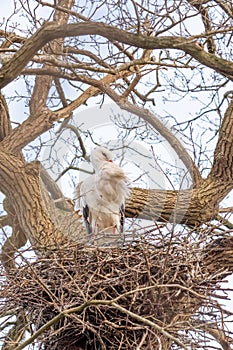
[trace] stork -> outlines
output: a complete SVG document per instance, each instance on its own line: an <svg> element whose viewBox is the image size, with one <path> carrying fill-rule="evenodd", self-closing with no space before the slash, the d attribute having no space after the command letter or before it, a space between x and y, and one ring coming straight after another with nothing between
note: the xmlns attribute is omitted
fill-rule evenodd
<svg viewBox="0 0 233 350"><path fill-rule="evenodd" d="M129 189L127 185L128 179L123 170L117 165L112 162L112 155L109 150L101 146L97 146L91 153L90 159L94 169L95 173L83 181L76 192L80 197L80 203L82 208L83 216L86 228L88 234L93 234L94 236L101 232L111 234L123 233L124 215L125 201L129 194Z"/></svg>

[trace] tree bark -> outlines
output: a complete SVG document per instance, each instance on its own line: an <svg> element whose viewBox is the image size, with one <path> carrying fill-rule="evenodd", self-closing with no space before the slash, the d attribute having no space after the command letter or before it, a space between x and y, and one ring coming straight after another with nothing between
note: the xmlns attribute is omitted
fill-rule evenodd
<svg viewBox="0 0 233 350"><path fill-rule="evenodd" d="M137 218L162 222L167 222L185 224L191 227L199 226L204 223L208 222L216 217L218 212L218 202L213 201L212 199L216 193L216 188L213 183L212 186L202 186L197 189L193 189L180 191L164 190L148 190L136 188L132 190L130 199L126 203L126 217Z"/></svg>
<svg viewBox="0 0 233 350"><path fill-rule="evenodd" d="M40 49L49 42L55 39L67 37L71 37L87 35L100 35L112 41L119 41L122 43L133 46L151 50L156 49L176 49L181 50L188 54L204 65L213 69L217 72L233 80L233 76L232 72L233 68L233 63L230 61L206 52L202 48L195 39L176 36L145 37L144 35L130 33L115 27L101 23L92 22L65 24L60 25L53 22L46 22L31 38L27 40L9 62L6 63L0 70L0 88L2 88L17 77L25 66Z"/></svg>
<svg viewBox="0 0 233 350"><path fill-rule="evenodd" d="M33 246L40 247L54 248L64 243L64 236L56 227L49 216L47 212L41 196L39 170L39 166L37 162L27 164L18 158L0 149L0 161L1 165L0 174L0 183L1 190L7 197L10 202L11 202L18 219L20 227Z"/></svg>
<svg viewBox="0 0 233 350"><path fill-rule="evenodd" d="M8 107L5 100L4 96L0 93L0 131L0 142L9 134L12 129L11 127L9 114Z"/></svg>

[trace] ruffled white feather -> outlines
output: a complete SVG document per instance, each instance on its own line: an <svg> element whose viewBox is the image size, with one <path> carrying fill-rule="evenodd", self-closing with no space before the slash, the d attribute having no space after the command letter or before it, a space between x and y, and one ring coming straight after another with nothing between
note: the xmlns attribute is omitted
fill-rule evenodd
<svg viewBox="0 0 233 350"><path fill-rule="evenodd" d="M122 169L112 162L111 152L103 147L97 147L92 151L90 159L95 170L95 173L84 180L77 190L77 196L80 196L80 205L83 211L84 220L89 233L97 234L99 232L111 233L122 232L123 228L123 221L125 201L130 192L128 185L129 180Z"/></svg>

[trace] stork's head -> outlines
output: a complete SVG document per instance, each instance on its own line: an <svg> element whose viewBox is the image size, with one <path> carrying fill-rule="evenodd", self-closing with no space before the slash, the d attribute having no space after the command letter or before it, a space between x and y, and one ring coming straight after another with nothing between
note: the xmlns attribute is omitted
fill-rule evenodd
<svg viewBox="0 0 233 350"><path fill-rule="evenodd" d="M90 158L92 164L95 170L97 171L100 169L104 162L112 162L112 156L111 152L107 149L101 146L97 146L92 150Z"/></svg>

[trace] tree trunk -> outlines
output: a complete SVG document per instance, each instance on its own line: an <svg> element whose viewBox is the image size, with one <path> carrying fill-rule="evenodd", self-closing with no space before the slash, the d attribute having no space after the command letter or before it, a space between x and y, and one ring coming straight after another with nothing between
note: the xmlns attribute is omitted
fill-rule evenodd
<svg viewBox="0 0 233 350"><path fill-rule="evenodd" d="M49 216L41 196L39 170L39 163L35 162L27 164L20 160L19 158L12 155L1 150L0 153L0 164L1 162L0 177L1 189L11 203L17 216L18 221L22 231L34 246L40 247L55 248L64 242L64 236L56 227Z"/></svg>

